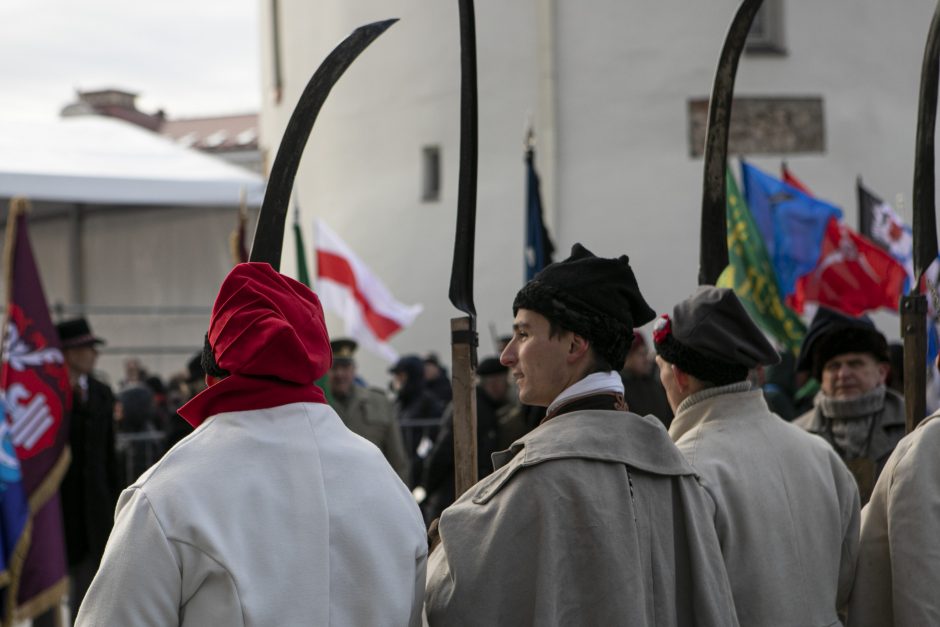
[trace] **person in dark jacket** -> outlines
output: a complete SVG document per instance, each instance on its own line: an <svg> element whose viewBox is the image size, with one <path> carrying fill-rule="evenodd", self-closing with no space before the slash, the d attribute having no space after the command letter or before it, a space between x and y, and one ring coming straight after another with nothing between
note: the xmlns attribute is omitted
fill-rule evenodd
<svg viewBox="0 0 940 627"><path fill-rule="evenodd" d="M509 403L508 368L500 363L498 357L490 357L481 361L477 369L479 382L476 388L477 412L477 476L479 480L493 473L492 454L499 450L500 436L500 420L502 411ZM453 436L453 405L448 405L441 422L441 428L434 446L427 459L422 483L428 495L423 507L427 522L437 518L444 509L454 502L455 494L454 445Z"/></svg>
<svg viewBox="0 0 940 627"><path fill-rule="evenodd" d="M104 342L93 334L87 320L81 318L62 322L56 326L68 370L73 395L70 416L70 445L72 461L60 487L71 588L70 600L74 619L82 599L97 570L112 527L119 485L115 448L114 423L114 395L109 387L92 376L98 353L97 346Z"/></svg>
<svg viewBox="0 0 940 627"><path fill-rule="evenodd" d="M660 379L659 370L651 357L645 338L638 332L634 330L632 344L620 373L624 386L624 397L629 411L641 415L652 415L659 419L668 430L673 414Z"/></svg>
<svg viewBox="0 0 940 627"><path fill-rule="evenodd" d="M418 484L423 466L423 461L427 456L437 435L440 418L444 407L440 400L427 389L424 376L424 362L418 355L408 355L401 358L389 371L393 376L392 387L396 393L395 408L398 420L403 432L403 438L410 462L411 476L408 485L412 488Z"/></svg>
<svg viewBox="0 0 940 627"><path fill-rule="evenodd" d="M427 354L424 358L424 373L426 385L428 389L440 402L443 407L451 402L453 396L451 382L446 368L441 364L437 354L432 352Z"/></svg>

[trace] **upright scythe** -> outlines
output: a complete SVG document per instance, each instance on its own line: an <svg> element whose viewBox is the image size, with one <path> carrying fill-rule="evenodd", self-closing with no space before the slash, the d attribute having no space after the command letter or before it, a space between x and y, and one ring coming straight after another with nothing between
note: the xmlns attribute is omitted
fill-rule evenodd
<svg viewBox="0 0 940 627"><path fill-rule="evenodd" d="M699 284L714 284L728 263L726 212L726 176L729 128L735 80L738 62L754 17L762 4L762 0L743 0L728 31L720 57L709 104L704 161L703 199L701 216Z"/></svg>
<svg viewBox="0 0 940 627"><path fill-rule="evenodd" d="M476 52L474 7L472 0L458 0L460 28L461 58L461 104L459 186L455 243L449 297L454 307L468 315L451 319L454 454L455 468L455 493L458 497L477 481L476 399L473 378L477 357L476 313L473 301L473 278L478 150L478 132Z"/></svg>
<svg viewBox="0 0 940 627"><path fill-rule="evenodd" d="M934 141L938 96L938 72L940 68L940 3L938 3L930 26L923 59L919 103L913 188L913 255L915 278L908 295L901 299L901 331L904 343L904 385L907 432L913 430L926 414L926 369L924 363L927 346L926 327L927 299L920 289L921 280L926 270L938 256L935 207L935 152Z"/></svg>
<svg viewBox="0 0 940 627"><path fill-rule="evenodd" d="M358 28L339 44L319 66L302 93L289 121L282 139L270 174L251 249L250 262L268 262L275 270L279 270L286 220L294 181L302 154L315 121L322 106L334 85L360 54L397 19L390 19L365 25Z"/></svg>

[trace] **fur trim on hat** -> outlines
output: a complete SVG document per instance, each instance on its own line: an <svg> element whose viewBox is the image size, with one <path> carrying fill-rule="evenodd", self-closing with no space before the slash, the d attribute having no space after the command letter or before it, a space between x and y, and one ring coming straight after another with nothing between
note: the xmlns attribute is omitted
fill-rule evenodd
<svg viewBox="0 0 940 627"><path fill-rule="evenodd" d="M869 353L879 362L890 362L890 356L887 342L884 336L874 328L856 327L848 327L833 331L827 335L820 338L817 345L814 349L812 371L814 377L821 381L822 372L827 362L836 356L847 353Z"/></svg>
<svg viewBox="0 0 940 627"><path fill-rule="evenodd" d="M563 328L582 336L588 340L598 355L606 361L611 370L621 370L633 338L633 328L594 309L587 304L565 292L547 285L534 279L524 286L515 297L513 304L514 316L520 308L537 312Z"/></svg>

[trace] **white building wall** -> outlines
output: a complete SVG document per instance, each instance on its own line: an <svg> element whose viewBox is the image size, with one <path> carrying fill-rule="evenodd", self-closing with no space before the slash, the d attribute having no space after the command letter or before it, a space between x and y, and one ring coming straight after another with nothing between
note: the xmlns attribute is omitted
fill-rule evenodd
<svg viewBox="0 0 940 627"><path fill-rule="evenodd" d="M524 183L522 143L527 112L532 114L537 134L537 163L542 174L550 228L561 259L576 240L601 255L629 254L644 293L654 309L664 311L695 288L698 265L698 232L703 161L689 156L687 100L708 96L722 41L738 2L731 0L642 2L617 0L476 2L480 101L480 154L475 295L483 355L491 353L490 322L502 333L510 330L512 297L522 282ZM459 47L457 2L321 1L279 0L284 96L278 105L272 98L270 0L262 0L262 144L270 163L293 106L310 75L337 42L359 24L395 16L402 19L365 51L334 89L313 132L295 185L309 249L314 215L323 219L376 271L401 301L424 303L425 313L392 343L400 352L436 351L449 360L448 318L458 314L447 299L455 223L459 142ZM786 56L743 56L735 93L746 96L820 96L824 100L825 154L752 156L752 163L774 172L782 159L819 195L841 206L850 224L856 224L855 177L861 174L869 186L890 201L903 193L903 214L910 215L918 84L926 32L934 6L930 0L889 3L872 0L830 0L824 3L783 0ZM439 202L421 203L421 147L432 143L442 149L443 187ZM373 383L385 383L384 363L362 354L361 369ZM295 272L293 241L285 240L283 271ZM882 327L891 336L897 318L881 316ZM334 335L343 332L338 319L327 318Z"/></svg>

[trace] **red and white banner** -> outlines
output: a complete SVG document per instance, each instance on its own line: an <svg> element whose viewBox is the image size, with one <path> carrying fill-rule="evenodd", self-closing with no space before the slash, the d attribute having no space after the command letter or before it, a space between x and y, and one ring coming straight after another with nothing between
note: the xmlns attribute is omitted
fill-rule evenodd
<svg viewBox="0 0 940 627"><path fill-rule="evenodd" d="M387 342L393 335L411 324L424 308L420 305L406 305L396 300L381 281L325 223L317 219L315 223L315 249L317 272L316 291L324 308L340 316L345 321L345 334L357 340L361 346L369 349L391 362L397 360L398 354Z"/></svg>

